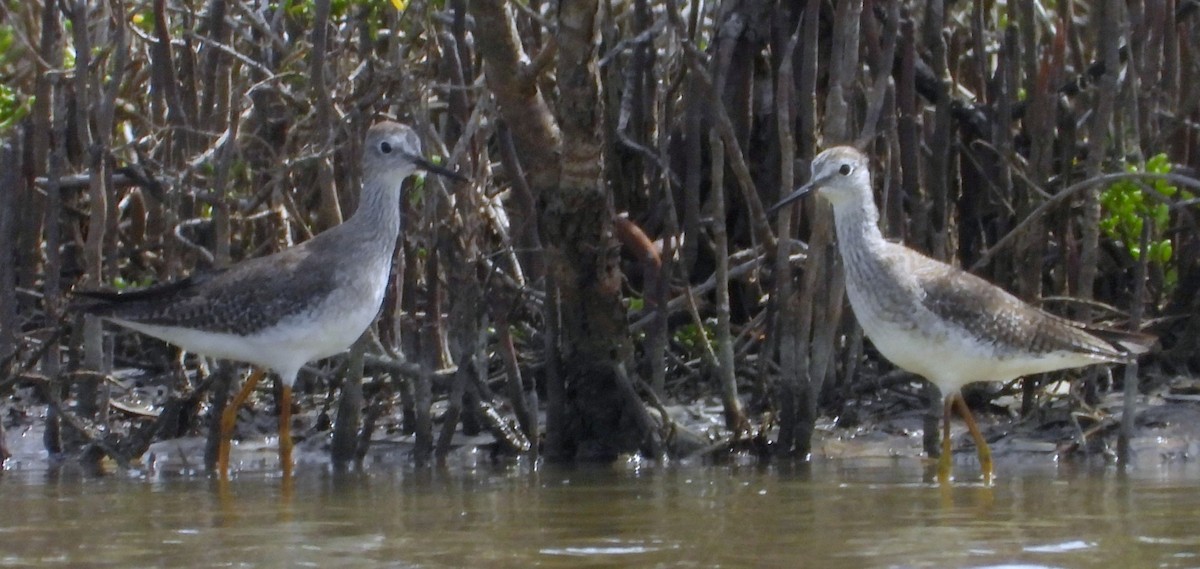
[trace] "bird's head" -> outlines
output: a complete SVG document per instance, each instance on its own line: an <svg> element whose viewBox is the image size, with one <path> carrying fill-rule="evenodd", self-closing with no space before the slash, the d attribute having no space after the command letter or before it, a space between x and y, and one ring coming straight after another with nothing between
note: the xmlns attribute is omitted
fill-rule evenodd
<svg viewBox="0 0 1200 569"><path fill-rule="evenodd" d="M825 150L812 161L810 181L794 191L772 207L772 212L802 197L811 191L816 190L836 208L847 205L872 202L870 171L868 158L855 148L847 146L839 146Z"/></svg>
<svg viewBox="0 0 1200 569"><path fill-rule="evenodd" d="M371 126L367 134L363 151L363 169L366 176L381 176L387 178L404 179L418 171L425 171L462 181L464 177L452 171L432 163L423 157L420 140L416 132L409 126L389 121L384 121Z"/></svg>

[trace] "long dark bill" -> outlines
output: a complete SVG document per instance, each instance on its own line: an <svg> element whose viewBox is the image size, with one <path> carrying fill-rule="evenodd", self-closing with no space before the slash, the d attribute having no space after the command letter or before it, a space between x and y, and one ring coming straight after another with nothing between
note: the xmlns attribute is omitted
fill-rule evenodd
<svg viewBox="0 0 1200 569"><path fill-rule="evenodd" d="M466 177L441 166L435 164L420 156L410 156L410 158L417 166L423 170L455 180L460 181L469 181Z"/></svg>
<svg viewBox="0 0 1200 569"><path fill-rule="evenodd" d="M815 186L813 182L810 182L797 189L774 205L768 210L767 214L771 215L775 213L784 206L789 204L799 199L813 190Z"/></svg>

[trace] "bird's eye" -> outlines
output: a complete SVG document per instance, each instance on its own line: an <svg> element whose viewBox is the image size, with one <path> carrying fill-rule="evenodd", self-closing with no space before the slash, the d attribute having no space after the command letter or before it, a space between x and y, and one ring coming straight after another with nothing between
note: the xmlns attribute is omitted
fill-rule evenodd
<svg viewBox="0 0 1200 569"><path fill-rule="evenodd" d="M843 176L848 176L852 172L853 168L848 164L842 164L839 169L839 173Z"/></svg>
<svg viewBox="0 0 1200 569"><path fill-rule="evenodd" d="M392 147L390 143L386 141L380 143L380 148L381 152L385 154L390 154L392 151Z"/></svg>

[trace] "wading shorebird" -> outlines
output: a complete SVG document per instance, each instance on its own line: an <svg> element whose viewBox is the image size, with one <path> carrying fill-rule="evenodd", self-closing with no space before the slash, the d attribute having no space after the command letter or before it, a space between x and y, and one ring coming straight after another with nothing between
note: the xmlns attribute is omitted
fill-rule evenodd
<svg viewBox="0 0 1200 569"><path fill-rule="evenodd" d="M938 481L947 483L951 473L949 425L952 407L957 406L975 442L985 484L994 478L991 453L960 393L961 386L980 381L1009 381L1022 376L1101 363L1127 363L1154 343L1150 336L1089 326L1056 316L1028 304L983 279L899 244L885 240L878 226L878 211L873 197L868 158L853 147L833 147L819 154L811 165L811 181L790 194L772 208L772 212L815 190L833 206L838 246L846 275L846 291L854 314L877 350L894 364L933 383L944 397L942 448L937 467Z"/></svg>
<svg viewBox="0 0 1200 569"><path fill-rule="evenodd" d="M191 276L180 281L131 292L76 292L89 300L80 309L120 325L176 345L189 352L252 364L255 369L222 414L217 470L221 479L227 479L231 438L238 410L268 370L276 371L282 389L279 404L279 459L285 478L292 470L290 424L292 387L303 364L344 352L359 338L377 315L384 297L395 245L401 229L401 190L404 180L420 169L458 180L466 179L423 158L418 134L406 125L387 121L375 124L367 131L362 158L362 191L357 210L347 221L298 245L267 256L245 260L219 270Z"/></svg>

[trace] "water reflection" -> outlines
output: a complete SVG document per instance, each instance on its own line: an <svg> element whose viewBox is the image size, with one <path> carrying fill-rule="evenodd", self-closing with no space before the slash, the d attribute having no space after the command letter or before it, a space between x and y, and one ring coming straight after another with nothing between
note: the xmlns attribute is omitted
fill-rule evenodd
<svg viewBox="0 0 1200 569"><path fill-rule="evenodd" d="M749 467L700 466L575 468L513 466L468 470L394 468L336 474L315 469L298 471L290 496L273 474L242 474L225 487L205 478L86 478L78 474L0 473L0 566L88 566L549 567L964 567L1197 566L1200 540L1193 529L1200 520L1200 475L1187 463L1145 469L1123 476L1104 466L1046 466L1012 469L992 487L964 484L944 488L923 483L918 461L842 461L793 466Z"/></svg>

